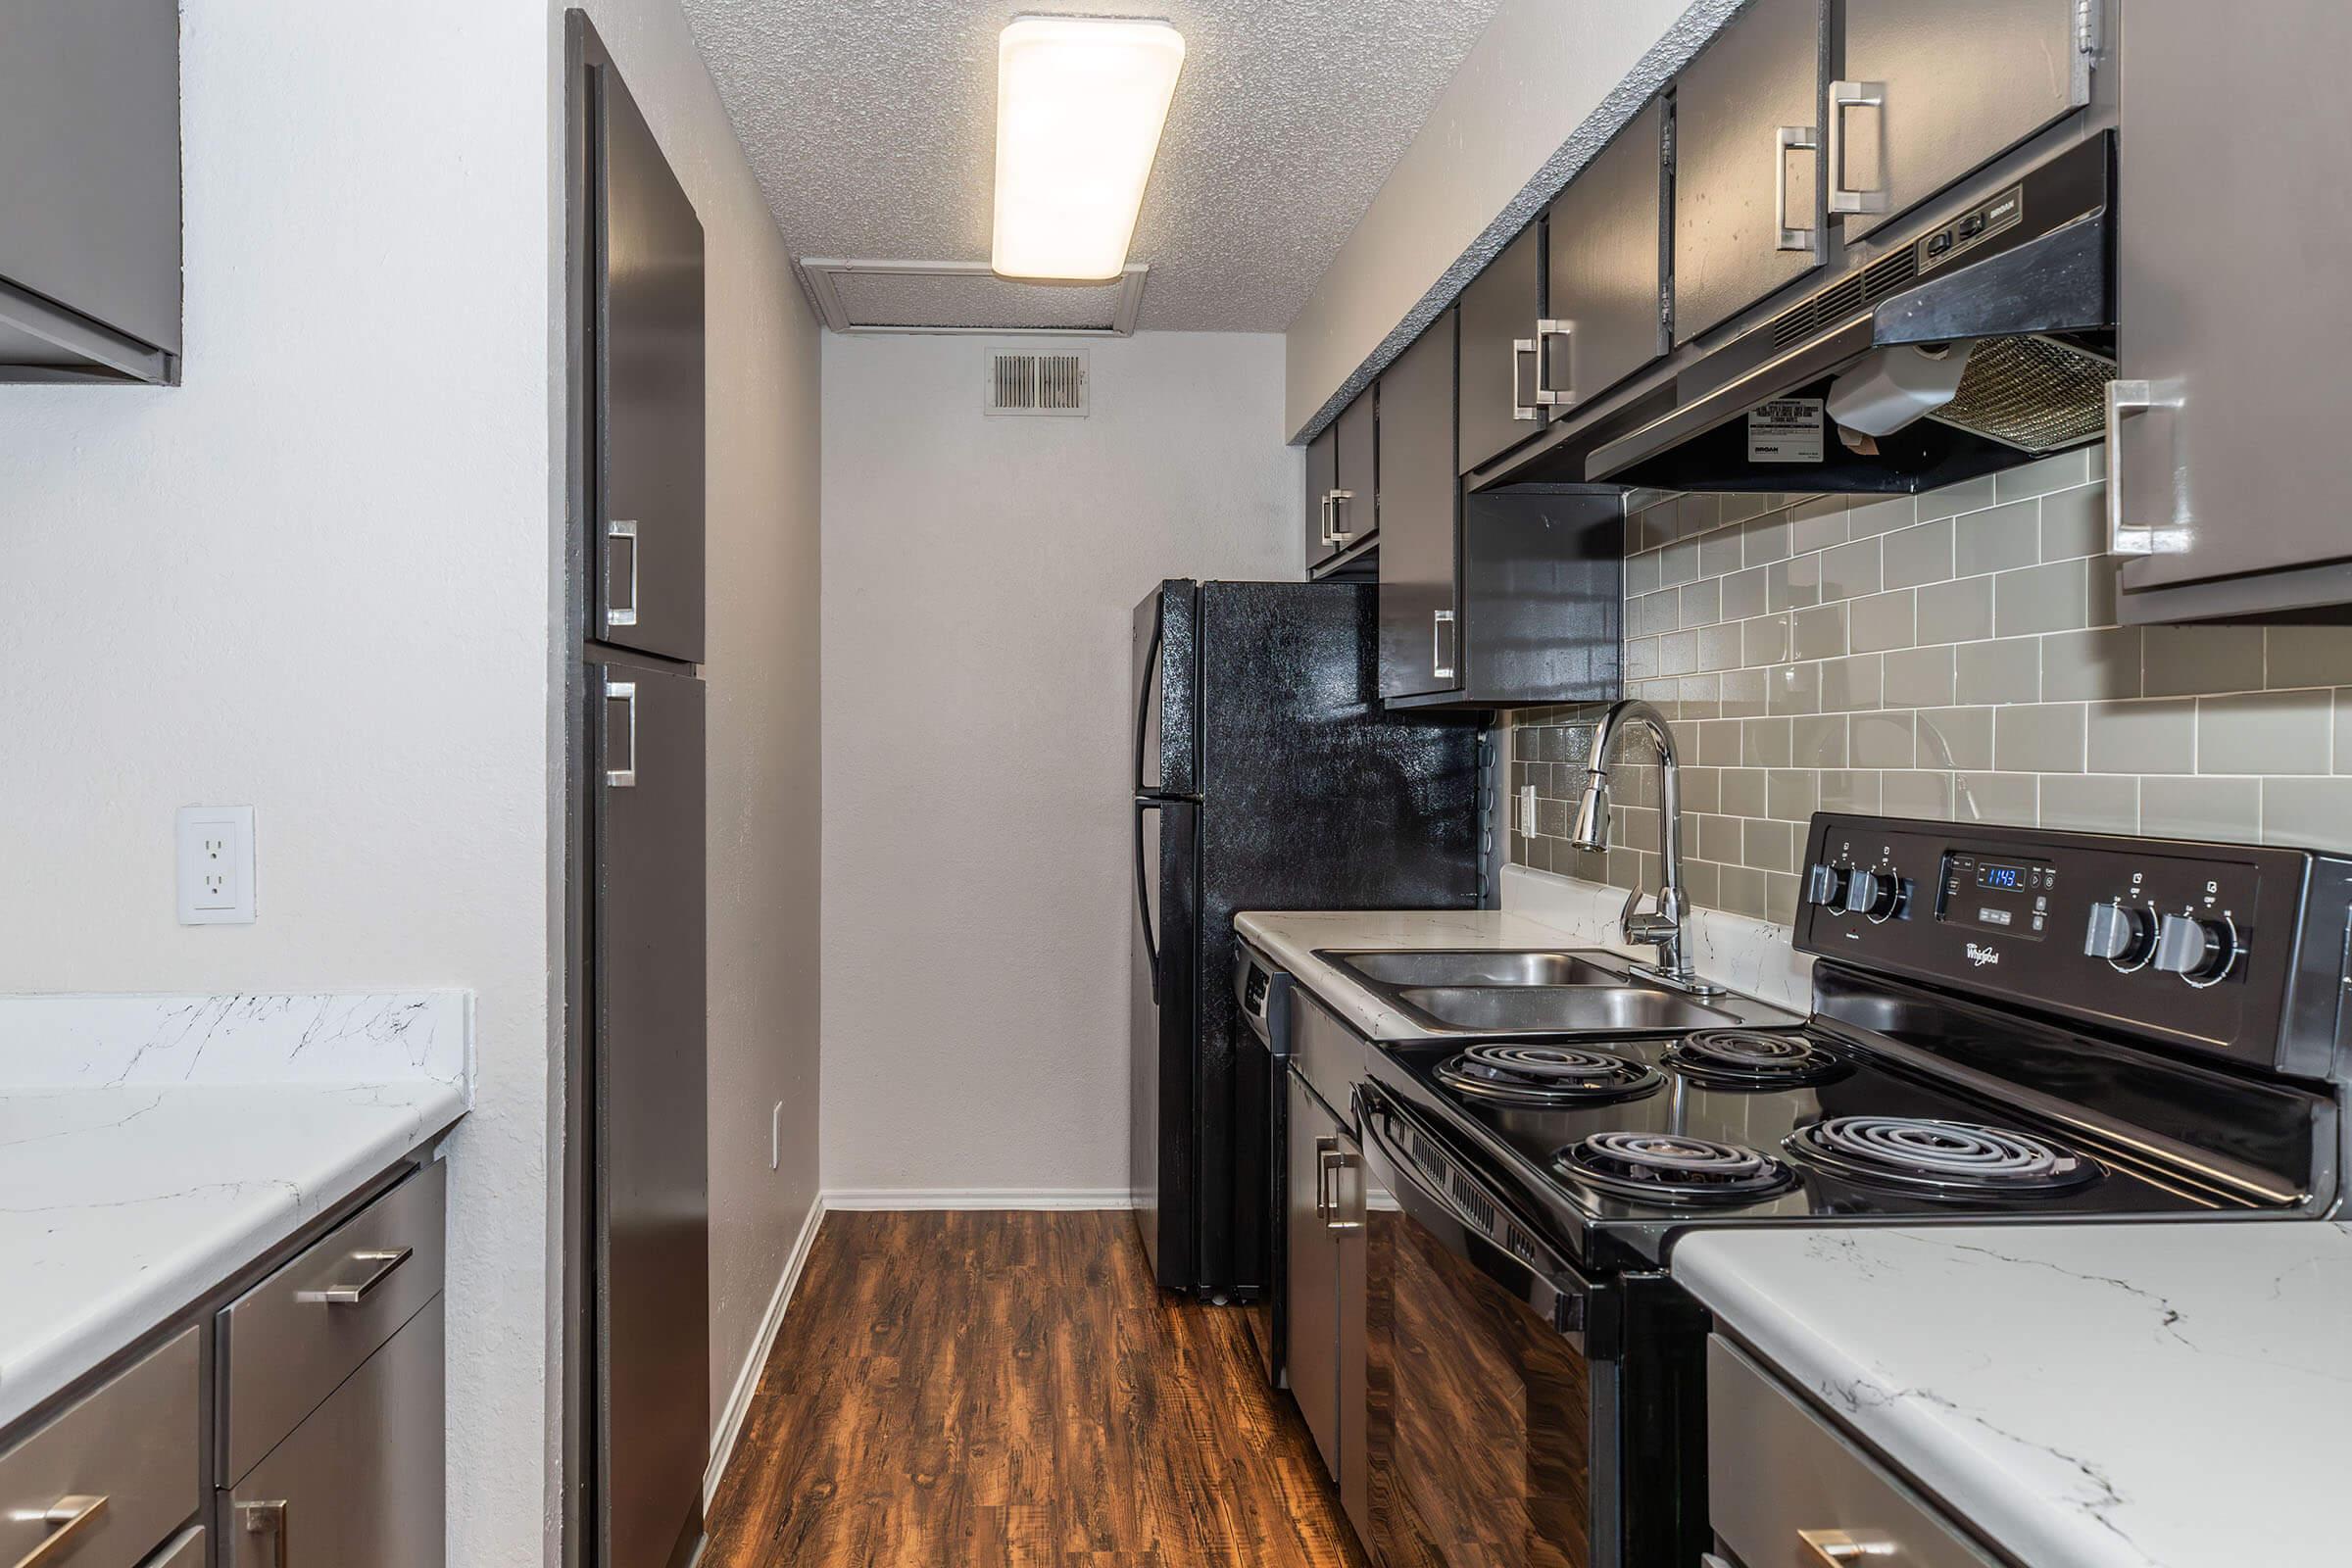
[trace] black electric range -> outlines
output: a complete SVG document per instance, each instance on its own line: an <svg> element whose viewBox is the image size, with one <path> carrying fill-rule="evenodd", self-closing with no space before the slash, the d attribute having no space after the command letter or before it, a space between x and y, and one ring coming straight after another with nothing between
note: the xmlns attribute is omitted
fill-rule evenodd
<svg viewBox="0 0 2352 1568"><path fill-rule="evenodd" d="M1820 814L1813 821L1796 947L1815 956L1812 1015L1788 1029L1357 1044L1366 1074L1346 1091L1339 1136L1318 1143L1314 1214L1364 1280L1359 1330L1344 1309L1337 1341L1343 1419L1360 1408L1360 1437L1340 1443L1342 1491L1373 1548L1389 1561L1466 1562L1450 1542L1572 1542L1572 1560L1602 1568L1692 1561L1705 1549L1703 1314L1663 1267L1677 1237L1696 1227L2318 1217L2337 1209L2352 909L2352 860L2296 851ZM1338 1016L1310 1002L1296 1010L1304 1059L1340 1060Z"/></svg>

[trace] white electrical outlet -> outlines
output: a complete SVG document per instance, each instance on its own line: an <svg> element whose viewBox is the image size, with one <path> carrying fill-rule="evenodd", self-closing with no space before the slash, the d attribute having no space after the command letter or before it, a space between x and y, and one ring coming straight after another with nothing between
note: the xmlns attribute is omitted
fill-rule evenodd
<svg viewBox="0 0 2352 1568"><path fill-rule="evenodd" d="M771 1171L780 1169L781 1130L781 1117L785 1102L777 1102L771 1113L771 1152L770 1163Z"/></svg>
<svg viewBox="0 0 2352 1568"><path fill-rule="evenodd" d="M1520 793L1520 831L1523 836L1535 836L1537 832L1537 789L1533 784L1522 786Z"/></svg>
<svg viewBox="0 0 2352 1568"><path fill-rule="evenodd" d="M252 807L182 807L176 814L177 918L182 925L254 923L255 919L255 854L254 811Z"/></svg>

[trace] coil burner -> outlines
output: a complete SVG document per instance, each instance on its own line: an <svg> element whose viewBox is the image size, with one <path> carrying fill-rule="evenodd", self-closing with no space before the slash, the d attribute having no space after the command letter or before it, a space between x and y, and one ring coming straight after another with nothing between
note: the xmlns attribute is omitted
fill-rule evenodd
<svg viewBox="0 0 2352 1568"><path fill-rule="evenodd" d="M1854 1115L1825 1119L1797 1131L1786 1143L1790 1152L1823 1169L1859 1182L1976 1195L2044 1196L2070 1192L2098 1179L2104 1171L2093 1159L2047 1139L1982 1124L1924 1118Z"/></svg>
<svg viewBox="0 0 2352 1568"><path fill-rule="evenodd" d="M1666 1051L1665 1060L1679 1070L1700 1081L1720 1086L1756 1089L1803 1086L1824 1083L1846 1075L1848 1069L1837 1055L1800 1034L1742 1030L1703 1030L1685 1037Z"/></svg>
<svg viewBox="0 0 2352 1568"><path fill-rule="evenodd" d="M1739 1146L1685 1135L1607 1131L1588 1137L1554 1153L1555 1165L1563 1172L1605 1192L1644 1201L1675 1204L1742 1203L1773 1196L1791 1185L1794 1177L1783 1163L1767 1155Z"/></svg>
<svg viewBox="0 0 2352 1568"><path fill-rule="evenodd" d="M1471 1046L1437 1067L1435 1076L1442 1082L1468 1095L1514 1103L1552 1106L1633 1099L1654 1093L1665 1080L1657 1069L1633 1059L1602 1052L1546 1045L1483 1044Z"/></svg>

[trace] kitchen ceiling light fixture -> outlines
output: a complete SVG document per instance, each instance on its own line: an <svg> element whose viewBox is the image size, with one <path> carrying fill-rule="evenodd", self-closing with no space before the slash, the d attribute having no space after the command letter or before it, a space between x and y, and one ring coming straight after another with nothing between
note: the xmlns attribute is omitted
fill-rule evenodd
<svg viewBox="0 0 2352 1568"><path fill-rule="evenodd" d="M1055 280L1100 280L1117 277L1122 270L1185 52L1184 36L1165 21L1031 16L1014 19L1000 35L993 270L1005 277Z"/></svg>

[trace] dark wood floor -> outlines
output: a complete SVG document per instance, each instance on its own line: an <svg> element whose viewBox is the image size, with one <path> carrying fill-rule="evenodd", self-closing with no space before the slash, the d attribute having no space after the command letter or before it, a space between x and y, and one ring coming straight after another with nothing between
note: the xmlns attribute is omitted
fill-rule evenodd
<svg viewBox="0 0 2352 1568"><path fill-rule="evenodd" d="M1131 1217L1123 1213L835 1213L825 1219L712 1507L707 1568L848 1568L865 1564L935 1568L1362 1568L1363 1563L1296 1408L1264 1387L1241 1314L1161 1296L1150 1281Z"/></svg>

